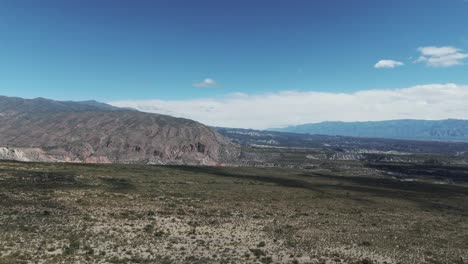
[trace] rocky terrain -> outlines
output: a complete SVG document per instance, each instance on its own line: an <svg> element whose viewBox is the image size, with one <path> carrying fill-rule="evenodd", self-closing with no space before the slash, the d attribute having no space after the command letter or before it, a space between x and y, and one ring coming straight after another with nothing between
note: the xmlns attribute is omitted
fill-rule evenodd
<svg viewBox="0 0 468 264"><path fill-rule="evenodd" d="M20 161L29 162L33 161L46 162L53 162L54 160L49 157L42 149L38 148L18 148L0 147L0 160L7 160Z"/></svg>
<svg viewBox="0 0 468 264"><path fill-rule="evenodd" d="M183 119L162 115L145 113L128 109L122 109L93 101L79 102L59 102L40 98L31 100L18 98L0 97L0 106L0 159L4 159L28 161L47 161L101 163L138 163L161 164L189 164L220 165L236 159L239 154L239 148L212 129L192 120Z"/></svg>

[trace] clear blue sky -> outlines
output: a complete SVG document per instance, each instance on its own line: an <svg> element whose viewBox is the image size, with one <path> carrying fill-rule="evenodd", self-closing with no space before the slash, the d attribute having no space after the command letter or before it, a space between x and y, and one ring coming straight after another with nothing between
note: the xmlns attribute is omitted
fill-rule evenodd
<svg viewBox="0 0 468 264"><path fill-rule="evenodd" d="M292 0L285 1L249 0L224 1L220 0L155 0L151 1L87 0L76 1L68 0L1 0L0 5L0 94L30 98L40 96L49 98L73 100L94 99L102 101L155 98L164 99L187 99L213 97L236 92L255 94L285 90L338 92L350 92L358 90L407 87L419 84L448 83L468 84L468 67L464 65L449 67L430 67L423 63L413 63L420 55L419 47L448 45L468 52L468 2L464 0ZM388 69L376 69L373 65L383 58L404 62L404 66ZM212 77L219 85L213 88L196 88L193 84Z"/></svg>

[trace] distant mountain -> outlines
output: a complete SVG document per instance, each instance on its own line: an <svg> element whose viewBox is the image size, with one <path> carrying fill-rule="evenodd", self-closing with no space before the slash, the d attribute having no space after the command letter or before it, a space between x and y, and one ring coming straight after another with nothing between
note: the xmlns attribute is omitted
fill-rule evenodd
<svg viewBox="0 0 468 264"><path fill-rule="evenodd" d="M368 122L326 122L300 125L283 128L269 129L273 131L310 134L331 135L358 137L383 138L416 140L445 141L455 141L468 142L468 120L463 120L449 119L447 120L438 120L434 121L428 120L399 120Z"/></svg>
<svg viewBox="0 0 468 264"><path fill-rule="evenodd" d="M300 133L269 131L265 131L246 129L230 128L214 127L218 132L224 136L239 144L261 148L288 148L299 149L320 150L328 152L349 153L363 153L410 154L430 154L454 156L468 156L468 143L464 142L451 142L429 141L397 139L357 137L309 134Z"/></svg>
<svg viewBox="0 0 468 264"><path fill-rule="evenodd" d="M236 158L240 151L238 147L212 129L195 121L163 115L146 113L133 110L119 108L94 101L74 102L70 101L64 102L41 98L31 99L0 97L0 159L8 159L28 161L59 161L82 162L117 163L187 164L214 165L228 162Z"/></svg>

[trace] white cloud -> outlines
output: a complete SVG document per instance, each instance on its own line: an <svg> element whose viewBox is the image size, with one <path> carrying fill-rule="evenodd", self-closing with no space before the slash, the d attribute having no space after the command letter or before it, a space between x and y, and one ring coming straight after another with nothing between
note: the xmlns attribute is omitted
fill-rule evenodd
<svg viewBox="0 0 468 264"><path fill-rule="evenodd" d="M429 46L431 47L422 47L418 48L421 54L420 58L415 62L423 62L432 67L447 67L459 65L462 65L464 60L468 58L468 54L462 52L462 50L451 46L439 47Z"/></svg>
<svg viewBox="0 0 468 264"><path fill-rule="evenodd" d="M421 55L430 56L443 56L449 54L457 53L459 50L459 49L449 46L441 47L437 47L432 46L428 47L421 47L417 49L423 54Z"/></svg>
<svg viewBox="0 0 468 264"><path fill-rule="evenodd" d="M202 81L197 83L194 83L193 85L194 87L203 88L215 87L219 84L216 81L210 78L207 78Z"/></svg>
<svg viewBox="0 0 468 264"><path fill-rule="evenodd" d="M325 121L371 121L395 119L438 119L453 118L468 119L468 86L462 86L454 84L430 84L401 89L385 90L365 90L352 93L342 93L286 91L257 95L249 95L240 93L226 96L221 98L213 98L186 100L133 100L114 102L109 103L116 106L135 108L142 111L158 113L193 119L208 125L219 126L262 129Z"/></svg>
<svg viewBox="0 0 468 264"><path fill-rule="evenodd" d="M380 60L373 66L378 69L385 68L393 68L404 65L404 63L398 61L392 60Z"/></svg>

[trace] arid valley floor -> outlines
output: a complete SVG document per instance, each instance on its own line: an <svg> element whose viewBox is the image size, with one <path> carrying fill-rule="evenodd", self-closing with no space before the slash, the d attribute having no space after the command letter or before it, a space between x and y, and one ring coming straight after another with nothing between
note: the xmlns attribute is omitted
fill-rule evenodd
<svg viewBox="0 0 468 264"><path fill-rule="evenodd" d="M244 263L468 263L468 187L465 181L447 184L435 181L398 179L389 177L380 171L355 161L332 161L315 170L267 168L178 167L134 165L88 165L57 163L25 163L0 161L0 263Z"/></svg>

